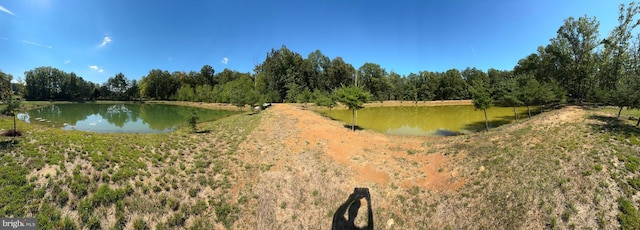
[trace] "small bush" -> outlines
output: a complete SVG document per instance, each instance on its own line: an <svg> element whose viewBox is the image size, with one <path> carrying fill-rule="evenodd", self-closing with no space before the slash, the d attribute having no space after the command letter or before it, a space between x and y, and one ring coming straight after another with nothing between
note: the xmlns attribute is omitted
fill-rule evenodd
<svg viewBox="0 0 640 230"><path fill-rule="evenodd" d="M102 229L101 225L100 220L97 216L94 216L90 218L86 225L89 230L100 230Z"/></svg>
<svg viewBox="0 0 640 230"><path fill-rule="evenodd" d="M178 212L176 213L170 217L168 218L167 223L168 227L178 227L183 226L186 220L184 214Z"/></svg>
<svg viewBox="0 0 640 230"><path fill-rule="evenodd" d="M595 164L594 167L595 170L598 171L602 171L603 167L603 166L599 164Z"/></svg>
<svg viewBox="0 0 640 230"><path fill-rule="evenodd" d="M627 181L630 186L637 190L640 190L640 177L636 177L632 178L627 180L629 181Z"/></svg>
<svg viewBox="0 0 640 230"><path fill-rule="evenodd" d="M206 202L207 201L202 200L198 200L191 208L191 213L195 215L198 215L207 210L208 206Z"/></svg>
<svg viewBox="0 0 640 230"><path fill-rule="evenodd" d="M107 184L102 184L94 194L92 198L94 204L97 205L101 205L108 206L113 203L122 199L125 197L125 192L123 189L111 190Z"/></svg>
<svg viewBox="0 0 640 230"><path fill-rule="evenodd" d="M637 171L640 164L640 158L635 157L631 156L628 156L625 163L625 167L628 171L635 172Z"/></svg>
<svg viewBox="0 0 640 230"><path fill-rule="evenodd" d="M62 207L63 206L67 203L69 199L69 195L68 192L64 191L61 191L58 196L58 205Z"/></svg>
<svg viewBox="0 0 640 230"><path fill-rule="evenodd" d="M179 210L180 206L180 202L178 200L171 198L169 198L167 202L168 207L174 211L175 211Z"/></svg>
<svg viewBox="0 0 640 230"><path fill-rule="evenodd" d="M71 230L75 230L79 229L75 222L69 217L67 216L66 215L61 224L60 229Z"/></svg>
<svg viewBox="0 0 640 230"><path fill-rule="evenodd" d="M200 189L198 188L190 188L188 191L189 195L192 197L196 197L197 195L200 191Z"/></svg>
<svg viewBox="0 0 640 230"><path fill-rule="evenodd" d="M149 228L144 220L140 218L133 220L133 226L134 230L149 230Z"/></svg>
<svg viewBox="0 0 640 230"><path fill-rule="evenodd" d="M194 230L205 229L214 229L214 227L212 223L206 218L196 218L192 223L191 227L188 228Z"/></svg>
<svg viewBox="0 0 640 230"><path fill-rule="evenodd" d="M221 202L218 202L218 203L214 205L215 209L215 213L218 221L222 222L223 225L228 228L238 219L238 216L240 211L238 207L233 205Z"/></svg>
<svg viewBox="0 0 640 230"><path fill-rule="evenodd" d="M630 201L624 198L619 198L618 202L620 213L618 213L617 218L621 226L621 229L640 229L640 220L638 215L637 210Z"/></svg>
<svg viewBox="0 0 640 230"><path fill-rule="evenodd" d="M80 201L79 200L77 209L80 217L81 222L87 223L89 220L93 211L93 206L92 202L88 199L84 199Z"/></svg>
<svg viewBox="0 0 640 230"><path fill-rule="evenodd" d="M191 127L193 133L196 133L197 131L197 123L199 119L199 118L194 110L188 120L188 121Z"/></svg>

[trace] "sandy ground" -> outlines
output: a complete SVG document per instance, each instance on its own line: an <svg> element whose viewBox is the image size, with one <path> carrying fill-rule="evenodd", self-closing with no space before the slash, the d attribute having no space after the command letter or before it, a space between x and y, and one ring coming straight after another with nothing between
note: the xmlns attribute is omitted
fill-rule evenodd
<svg viewBox="0 0 640 230"><path fill-rule="evenodd" d="M302 209L305 214L312 213L310 217L330 215L352 191L354 187L368 187L372 195L373 207L391 209L397 205L391 202L397 188L417 188L439 192L450 192L464 185L465 179L459 176L457 169L449 167L450 157L438 153L426 154L413 154L417 152L428 152L434 142L438 142L440 138L426 137L409 137L389 136L367 130L354 132L344 127L343 123L331 120L316 113L291 104L276 104L262 113L264 118L258 127L241 146L242 152L258 154L246 154L244 160L258 165L272 166L255 178L253 192L259 195L257 206L257 223L250 223L261 229L289 228L291 223L301 226L330 226L330 218L322 218L316 221L310 221L299 214ZM293 202L297 207L286 207Z"/></svg>

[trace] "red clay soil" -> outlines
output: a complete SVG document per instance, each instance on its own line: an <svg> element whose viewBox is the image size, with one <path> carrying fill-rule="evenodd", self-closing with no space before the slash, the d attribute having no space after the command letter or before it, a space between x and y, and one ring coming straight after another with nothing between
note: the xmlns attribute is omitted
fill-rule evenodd
<svg viewBox="0 0 640 230"><path fill-rule="evenodd" d="M388 186L392 183L407 188L416 186L429 190L454 190L464 184L464 179L457 177L457 170L448 167L449 158L440 153L424 154L430 150L432 140L441 138L390 136L371 131L361 130L354 132L344 127L343 123L329 119L309 110L304 110L297 106L288 104L276 104L265 112L274 114L261 123L278 124L278 131L287 133L286 138L280 140L289 154L299 153L306 149L312 149L328 155L332 161L349 169L355 174L355 183L363 185L376 184L382 186ZM264 130L263 136L274 135L272 130Z"/></svg>

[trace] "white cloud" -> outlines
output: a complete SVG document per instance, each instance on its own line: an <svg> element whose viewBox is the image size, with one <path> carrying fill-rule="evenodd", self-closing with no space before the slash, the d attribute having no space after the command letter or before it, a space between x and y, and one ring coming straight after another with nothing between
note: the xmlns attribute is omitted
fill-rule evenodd
<svg viewBox="0 0 640 230"><path fill-rule="evenodd" d="M222 64L227 65L228 64L228 60L230 60L226 57L224 57L221 61Z"/></svg>
<svg viewBox="0 0 640 230"><path fill-rule="evenodd" d="M64 64L68 64L72 62L72 61L68 59L64 61Z"/></svg>
<svg viewBox="0 0 640 230"><path fill-rule="evenodd" d="M0 11L4 12L11 15L16 16L15 14L1 5L0 6Z"/></svg>
<svg viewBox="0 0 640 230"><path fill-rule="evenodd" d="M53 49L53 47L52 46L39 43L31 41L26 40L22 40L23 43L36 46L43 47L51 49Z"/></svg>
<svg viewBox="0 0 640 230"><path fill-rule="evenodd" d="M92 66L88 66L90 70L91 69L93 71L102 73L103 71L104 73L104 70L95 65L90 65Z"/></svg>
<svg viewBox="0 0 640 230"><path fill-rule="evenodd" d="M99 47L103 47L112 42L112 41L111 37L107 36L105 37L104 37L102 42L99 46Z"/></svg>

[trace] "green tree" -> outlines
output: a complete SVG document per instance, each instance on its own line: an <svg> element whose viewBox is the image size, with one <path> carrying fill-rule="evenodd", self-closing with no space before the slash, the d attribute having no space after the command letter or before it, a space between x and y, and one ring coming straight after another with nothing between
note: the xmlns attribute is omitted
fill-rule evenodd
<svg viewBox="0 0 640 230"><path fill-rule="evenodd" d="M303 103L303 107L306 108L308 101L309 103L312 99L312 95L311 91L307 88L306 88L302 91L303 92L298 95L297 100L298 103Z"/></svg>
<svg viewBox="0 0 640 230"><path fill-rule="evenodd" d="M371 96L371 94L360 87L356 86L344 86L339 88L334 91L334 94L337 100L338 101L348 107L352 112L352 130L355 131L355 111L364 108L363 104L367 102Z"/></svg>
<svg viewBox="0 0 640 230"><path fill-rule="evenodd" d="M406 82L406 78L403 77L396 73L392 71L389 75L388 77L390 97L389 99L393 100L397 100L401 101L401 103L405 100L411 98L408 92L407 93L408 90Z"/></svg>
<svg viewBox="0 0 640 230"><path fill-rule="evenodd" d="M193 110L189 118L188 122L190 125L193 133L196 133L197 131L197 123L199 119L199 118L196 112L194 111Z"/></svg>
<svg viewBox="0 0 640 230"><path fill-rule="evenodd" d="M301 90L298 85L299 84L293 83L291 83L288 87L288 89L286 95L286 102L288 102L292 103L297 102L298 96L299 95Z"/></svg>
<svg viewBox="0 0 640 230"><path fill-rule="evenodd" d="M206 84L204 85L200 85L196 86L195 91L195 99L196 101L205 102L213 102L214 100L213 89L210 85Z"/></svg>
<svg viewBox="0 0 640 230"><path fill-rule="evenodd" d="M559 82L568 89L571 96L581 102L585 99L588 93L595 85L595 77L599 67L597 60L596 49L600 43L598 29L599 23L595 18L590 18L585 16L575 19L572 17L567 18L564 23L557 32L557 37L551 40L552 52L557 58L558 62L555 66L567 70L562 74L555 75L563 79Z"/></svg>
<svg viewBox="0 0 640 230"><path fill-rule="evenodd" d="M358 80L357 85L363 87L363 89L369 91L373 95L373 99L381 102L388 98L386 97L387 89L387 85L385 79L386 71L377 64L371 63L366 63L358 69Z"/></svg>
<svg viewBox="0 0 640 230"><path fill-rule="evenodd" d="M253 85L254 87L253 81L248 76L244 76L240 78L225 84L225 91L227 91L229 96L229 102L238 107L242 112L242 108L246 105L250 105L252 110L255 105L260 102L261 98L259 96L258 92L254 90Z"/></svg>
<svg viewBox="0 0 640 230"><path fill-rule="evenodd" d="M268 53L263 63L255 67L254 71L260 78L260 87L258 90L261 94L269 96L268 101L282 101L282 99L287 99L287 93L294 84L301 89L308 86L308 63L306 64L301 55L286 48L286 46L283 46L277 50L272 49L270 53ZM295 96L290 98L295 99Z"/></svg>
<svg viewBox="0 0 640 230"><path fill-rule="evenodd" d="M330 110L337 105L337 102L334 96L328 93L320 91L321 90L315 89L312 96L314 103L318 106L324 106L329 108Z"/></svg>
<svg viewBox="0 0 640 230"><path fill-rule="evenodd" d="M519 93L518 84L515 78L503 78L495 83L493 92L495 96L500 103L504 105L513 107L514 119L517 123L518 119L516 108L524 103L519 99Z"/></svg>
<svg viewBox="0 0 640 230"><path fill-rule="evenodd" d="M523 102L527 107L528 116L531 117L530 106L535 104L538 99L538 94L542 87L540 83L530 74L526 74L522 75L515 76L518 82L519 87L518 87L521 91L517 94L519 100Z"/></svg>
<svg viewBox="0 0 640 230"><path fill-rule="evenodd" d="M631 32L639 25L640 21L634 19L640 10L633 1L626 9L624 3L619 6L619 24L612 30L607 38L603 40L604 48L601 53L602 64L598 73L597 85L592 94L598 101L617 106L619 108L618 119L622 110L625 106L629 106L632 101L630 97L632 90L629 79L633 71L630 67L632 67L630 49L632 36Z"/></svg>
<svg viewBox="0 0 640 230"><path fill-rule="evenodd" d="M95 83L86 81L74 73L69 73L50 67L39 67L25 72L24 91L24 98L30 100L80 100L91 99L91 91L96 87Z"/></svg>
<svg viewBox="0 0 640 230"><path fill-rule="evenodd" d="M450 69L440 77L438 82L439 84L436 90L436 98L439 98L441 100L459 100L468 98L468 85L462 77L460 72L456 69Z"/></svg>
<svg viewBox="0 0 640 230"><path fill-rule="evenodd" d="M467 67L466 69L461 72L461 76L466 80L468 84L470 84L475 81L479 81L477 82L480 83L485 87L489 87L490 85L490 80L487 74L484 72L475 68Z"/></svg>
<svg viewBox="0 0 640 230"><path fill-rule="evenodd" d="M487 109L493 106L493 101L491 97L491 93L489 88L485 86L485 83L480 80L474 80L469 88L475 109L482 110L484 113L486 130L488 131L489 129L487 113Z"/></svg>
<svg viewBox="0 0 640 230"><path fill-rule="evenodd" d="M309 78L309 88L313 89L330 90L330 84L327 71L330 67L331 63L330 59L326 56L319 50L316 50L309 54L306 60L308 60L310 69Z"/></svg>
<svg viewBox="0 0 640 230"><path fill-rule="evenodd" d="M127 91L129 87L129 84L127 79L124 74L120 73L118 73L113 77L109 78L105 84L107 88L109 91L109 95L111 95L111 99L116 100L125 100L127 97Z"/></svg>
<svg viewBox="0 0 640 230"><path fill-rule="evenodd" d="M0 71L0 98L3 103L7 105L3 112L5 114L9 114L13 116L13 128L11 132L15 138L17 132L18 134L16 123L16 111L18 111L20 107L20 101L16 99L13 90L11 89L11 85L12 75L3 73L4 72Z"/></svg>
<svg viewBox="0 0 640 230"><path fill-rule="evenodd" d="M349 85L353 82L356 70L352 65L347 63L340 57L335 57L331 62L329 66L325 71L328 79L328 84L326 88L320 90L326 90L328 91L336 89L344 85Z"/></svg>
<svg viewBox="0 0 640 230"><path fill-rule="evenodd" d="M138 81L134 79L135 80L131 80L130 85L130 87L128 88L126 93L128 101L129 100L137 100L140 96L140 90L139 86Z"/></svg>
<svg viewBox="0 0 640 230"><path fill-rule="evenodd" d="M199 74L197 76L196 85L203 85L207 84L208 85L213 86L217 84L215 76L215 70L209 65L204 65L201 69Z"/></svg>
<svg viewBox="0 0 640 230"><path fill-rule="evenodd" d="M182 101L195 101L195 94L193 88L190 86L192 85L184 85L180 87L177 92L177 100Z"/></svg>

